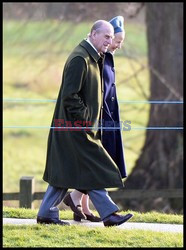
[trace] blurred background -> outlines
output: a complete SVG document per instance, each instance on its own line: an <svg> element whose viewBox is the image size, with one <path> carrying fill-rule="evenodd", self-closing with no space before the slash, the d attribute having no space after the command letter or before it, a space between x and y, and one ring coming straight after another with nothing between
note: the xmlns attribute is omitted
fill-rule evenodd
<svg viewBox="0 0 186 250"><path fill-rule="evenodd" d="M115 57L116 83L120 109L121 121L131 121L131 131L122 131L125 158L127 166L128 176L125 181L125 189L143 190L175 190L183 188L183 62L183 3L130 3L87 2L71 3L67 2L61 3L20 3L3 3L3 127L3 192L19 192L19 179L23 176L35 176L35 191L46 191L47 184L42 179L45 164L47 143L49 128L40 128L40 126L50 126L61 81L64 63L74 47L80 43L87 36L93 23L99 19L109 20L115 16L120 15L124 16L126 36L122 49L116 52ZM168 198L160 196L154 199L150 197L146 199L132 198L124 202L120 201L120 205L125 209L131 209L143 212L153 210L171 213L183 213L183 198L178 197ZM3 201L4 206L19 206L18 201ZM20 126L30 126L24 129ZM39 205L38 200L35 207Z"/></svg>

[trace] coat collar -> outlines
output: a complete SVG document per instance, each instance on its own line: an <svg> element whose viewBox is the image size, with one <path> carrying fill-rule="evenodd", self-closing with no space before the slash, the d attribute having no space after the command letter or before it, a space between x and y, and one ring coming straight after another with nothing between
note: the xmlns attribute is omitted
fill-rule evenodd
<svg viewBox="0 0 186 250"><path fill-rule="evenodd" d="M100 58L99 54L98 54L92 46L85 40L83 40L80 44L80 46L84 47L95 61L96 61L97 63Z"/></svg>

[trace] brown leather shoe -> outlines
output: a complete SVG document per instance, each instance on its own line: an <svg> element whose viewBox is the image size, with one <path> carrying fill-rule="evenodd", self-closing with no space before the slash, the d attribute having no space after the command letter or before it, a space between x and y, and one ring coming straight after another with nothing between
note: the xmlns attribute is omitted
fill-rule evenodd
<svg viewBox="0 0 186 250"><path fill-rule="evenodd" d="M100 222L101 220L101 218L94 215L93 214L89 215L85 214L86 218L86 220L88 220L92 222ZM81 217L80 217L76 214L74 212L73 217L73 219L76 221L81 221Z"/></svg>
<svg viewBox="0 0 186 250"><path fill-rule="evenodd" d="M87 220L91 221L92 222L98 222L102 221L100 217L98 217L91 213L91 215L89 215L85 214L87 218Z"/></svg>
<svg viewBox="0 0 186 250"><path fill-rule="evenodd" d="M71 210L82 219L86 219L86 217L82 210L82 209L81 205L79 205L75 206L71 197L70 194L67 194L63 201L65 204L65 205L70 206Z"/></svg>

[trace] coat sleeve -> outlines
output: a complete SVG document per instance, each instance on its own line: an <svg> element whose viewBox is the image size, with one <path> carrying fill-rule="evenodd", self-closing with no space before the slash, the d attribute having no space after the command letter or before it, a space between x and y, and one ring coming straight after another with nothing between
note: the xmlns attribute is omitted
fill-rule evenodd
<svg viewBox="0 0 186 250"><path fill-rule="evenodd" d="M67 64L67 65L65 69L63 83L63 91L62 98L63 106L70 121L71 120L78 120L83 121L88 119L88 110L81 94L87 72L87 66L85 61L82 57L78 56L74 58Z"/></svg>

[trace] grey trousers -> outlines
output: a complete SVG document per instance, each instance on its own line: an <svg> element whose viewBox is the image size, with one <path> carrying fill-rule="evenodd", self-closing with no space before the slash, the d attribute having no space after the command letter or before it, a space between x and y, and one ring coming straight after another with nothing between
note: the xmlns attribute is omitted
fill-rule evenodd
<svg viewBox="0 0 186 250"><path fill-rule="evenodd" d="M67 192L68 189L62 188L57 188L50 185L49 184L45 194L38 212L38 216L44 217L47 218L55 218L59 219L59 208L57 207L61 202L65 196ZM109 196L107 191L104 189L100 189L102 190L95 190L87 191L87 195L88 194L90 199L95 207L100 216L102 220L113 213L118 211L119 209L118 207L112 200Z"/></svg>

